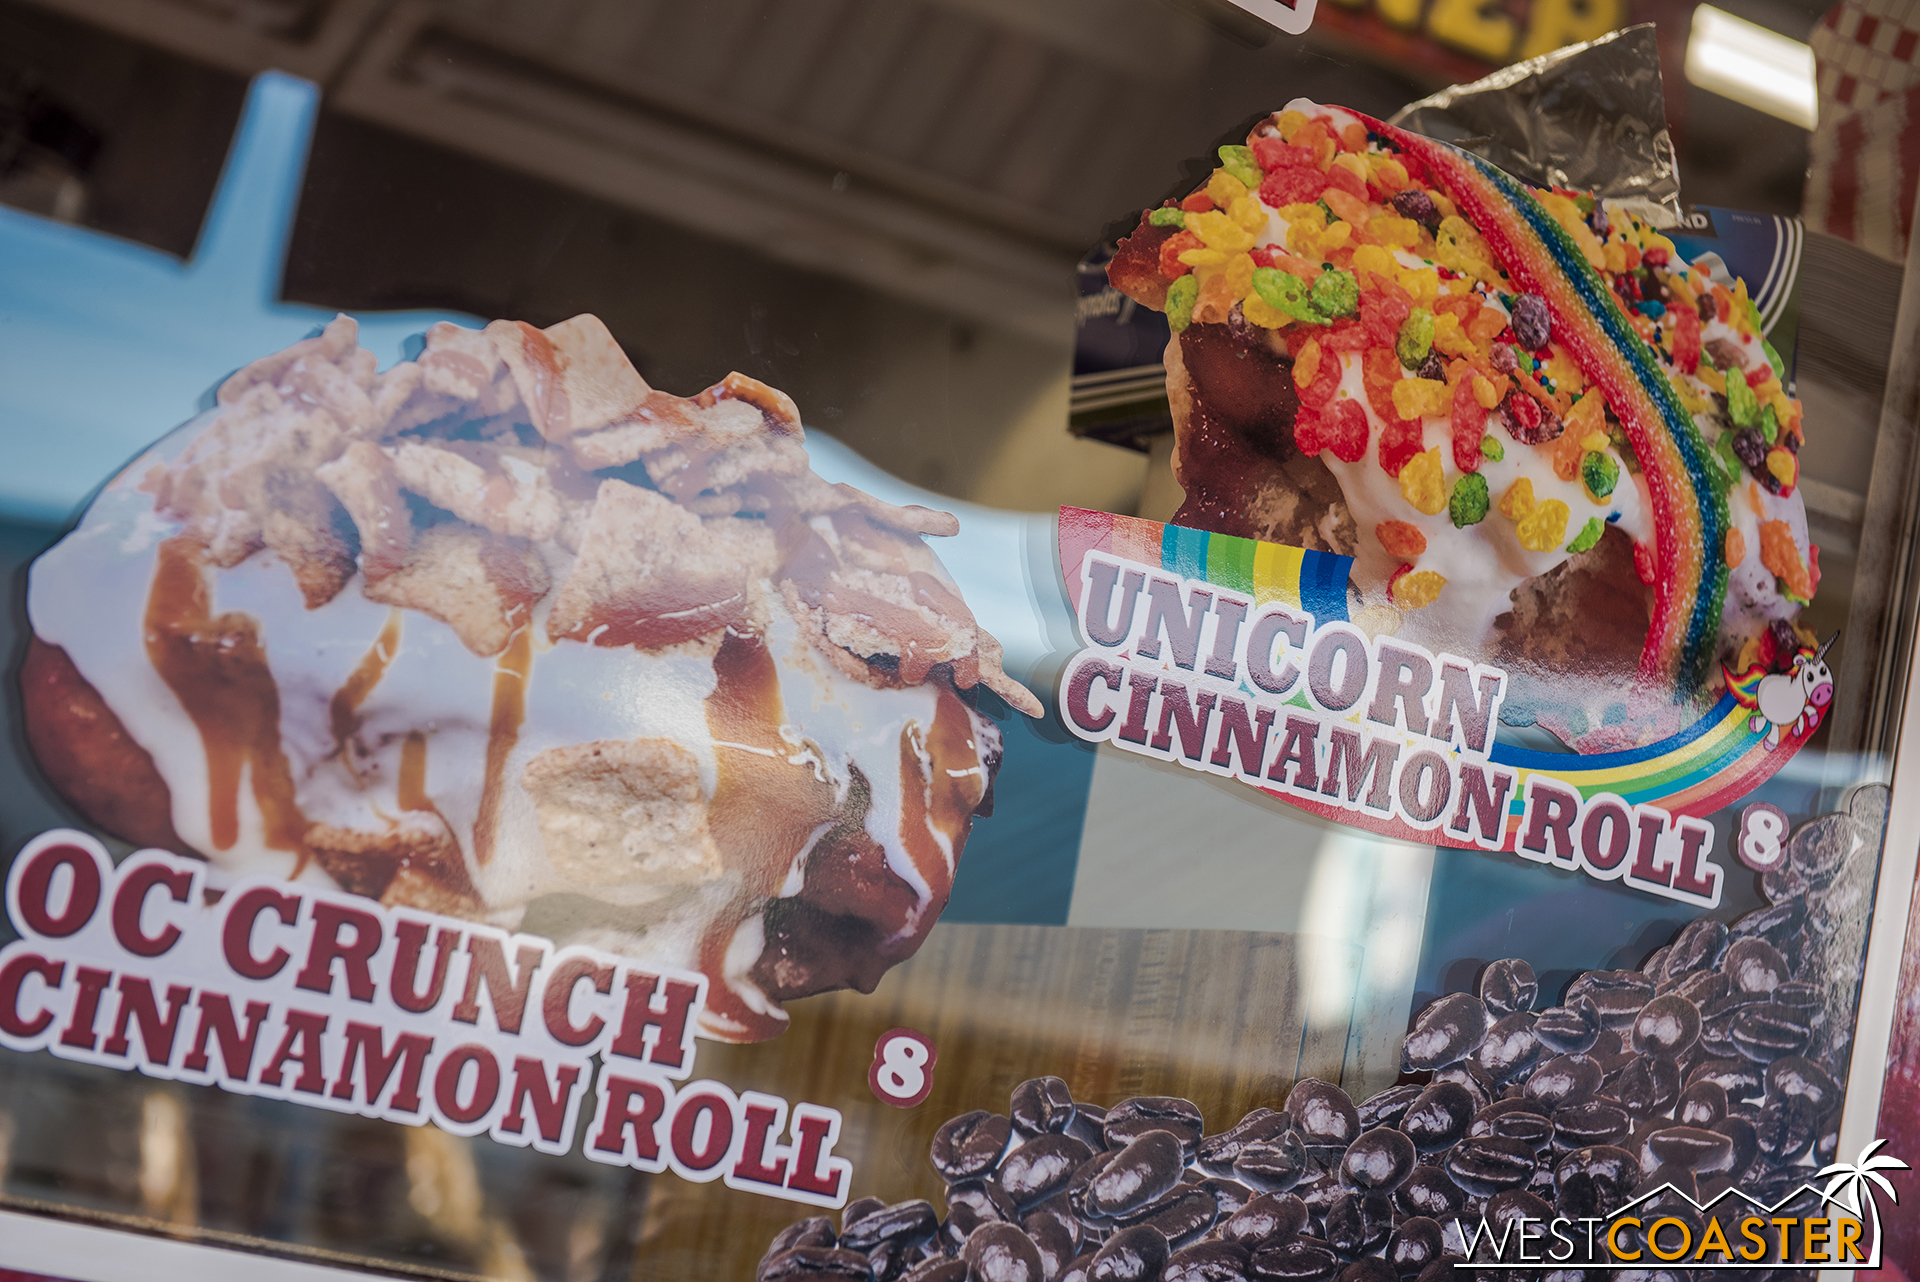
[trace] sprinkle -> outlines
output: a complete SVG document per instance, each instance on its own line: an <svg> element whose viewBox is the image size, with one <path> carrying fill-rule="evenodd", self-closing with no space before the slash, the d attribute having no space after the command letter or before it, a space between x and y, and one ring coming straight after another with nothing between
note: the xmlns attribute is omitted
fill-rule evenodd
<svg viewBox="0 0 1920 1282"><path fill-rule="evenodd" d="M1427 540L1420 528L1404 521L1390 520L1377 524L1375 534L1383 549L1393 556L1405 560L1418 557L1427 550Z"/></svg>
<svg viewBox="0 0 1920 1282"><path fill-rule="evenodd" d="M1448 502L1443 479L1440 448L1436 447L1414 456L1401 469L1399 479L1402 495L1416 510L1429 515L1437 514L1446 508Z"/></svg>
<svg viewBox="0 0 1920 1282"><path fill-rule="evenodd" d="M1481 440L1480 447L1482 455L1491 461L1498 462L1504 460L1504 448L1497 438L1491 434L1487 434ZM1478 391L1476 386L1476 396Z"/></svg>
<svg viewBox="0 0 1920 1282"><path fill-rule="evenodd" d="M1466 528L1479 523L1487 516L1490 506L1489 489L1484 476L1477 472L1464 474L1455 485L1448 504L1449 517L1456 528Z"/></svg>
<svg viewBox="0 0 1920 1282"><path fill-rule="evenodd" d="M1736 527L1729 530L1725 541L1723 554L1726 564L1730 567L1736 567L1745 560L1746 550L1744 534Z"/></svg>
<svg viewBox="0 0 1920 1282"><path fill-rule="evenodd" d="M1590 517L1577 535L1567 545L1567 551L1571 553L1582 553L1588 551L1597 544L1604 532L1604 523L1597 517Z"/></svg>
<svg viewBox="0 0 1920 1282"><path fill-rule="evenodd" d="M1156 209L1150 212L1148 220L1151 226L1183 229L1185 224L1185 214L1181 209L1168 207Z"/></svg>

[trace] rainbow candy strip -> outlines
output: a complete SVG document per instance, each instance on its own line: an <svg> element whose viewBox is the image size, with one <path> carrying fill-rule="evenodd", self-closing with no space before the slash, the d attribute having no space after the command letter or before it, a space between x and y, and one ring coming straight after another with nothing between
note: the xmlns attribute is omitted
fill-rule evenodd
<svg viewBox="0 0 1920 1282"><path fill-rule="evenodd" d="M1513 850L1523 811L1527 777L1538 772L1577 789L1587 798L1606 792L1633 804L1656 805L1672 813L1706 817L1751 793L1786 764L1818 727L1783 734L1778 747L1768 750L1764 733L1750 729L1751 713L1726 692L1711 708L1675 734L1639 748L1587 755L1535 751L1495 741L1489 753L1492 762L1515 772L1503 846ZM1258 604L1277 600L1313 615L1316 627L1346 618L1346 588L1350 558L1074 508L1062 508L1059 517L1058 551L1065 584L1077 610L1081 564L1088 552L1097 551L1253 596ZM1325 818L1419 844L1450 844L1444 831L1422 832L1399 821L1330 805L1295 793L1261 789L1286 802Z"/></svg>
<svg viewBox="0 0 1920 1282"><path fill-rule="evenodd" d="M1367 128L1421 161L1487 242L1517 288L1542 295L1553 319L1553 330L1600 391L1626 431L1649 484L1655 517L1658 564L1654 611L1639 668L1644 679L1670 685L1675 702L1692 698L1709 676L1729 575L1722 551L1731 519L1703 438L1659 366L1653 351L1629 324L1604 280L1590 265L1576 242L1522 185L1477 156L1359 115Z"/></svg>
<svg viewBox="0 0 1920 1282"><path fill-rule="evenodd" d="M1352 561L1350 557L1206 532L1142 519L1063 506L1059 521L1059 551L1067 589L1077 611L1081 586L1079 565L1089 551L1100 551L1141 564L1155 565L1186 578L1201 580L1253 597L1257 607L1276 600L1312 616L1315 627L1347 619L1347 589Z"/></svg>

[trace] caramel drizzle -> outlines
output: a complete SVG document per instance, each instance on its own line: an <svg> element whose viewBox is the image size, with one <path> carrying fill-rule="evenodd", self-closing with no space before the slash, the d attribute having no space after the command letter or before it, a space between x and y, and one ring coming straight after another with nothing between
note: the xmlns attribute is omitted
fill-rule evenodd
<svg viewBox="0 0 1920 1282"><path fill-rule="evenodd" d="M403 810L439 813L426 791L427 743L423 732L415 730L409 732L403 741L396 789L398 803Z"/></svg>
<svg viewBox="0 0 1920 1282"><path fill-rule="evenodd" d="M360 707L384 675L399 651L402 631L402 612L395 607L373 643L345 682L332 696L329 706L329 722L335 745L335 754L358 783L359 775L347 744L361 727Z"/></svg>
<svg viewBox="0 0 1920 1282"><path fill-rule="evenodd" d="M304 870L313 855L304 838L310 824L298 804L291 770L280 740L280 697L260 639L258 620L238 611L215 615L206 574L206 547L183 533L160 543L144 623L145 645L151 663L193 721L201 737L207 760L209 829L215 849L229 850L239 837L239 795L243 775L249 776L253 796L263 819L265 845L296 854L295 878Z"/></svg>
<svg viewBox="0 0 1920 1282"><path fill-rule="evenodd" d="M482 796L474 827L474 858L477 865L486 865L493 856L498 831L500 807L505 793L507 760L516 746L525 717L527 684L533 658L531 625L522 624L516 631L496 663L489 737ZM420 750L421 785L424 790L424 741Z"/></svg>
<svg viewBox="0 0 1920 1282"><path fill-rule="evenodd" d="M709 832L720 853L722 866L740 876L741 888L732 905L712 920L699 946L699 964L709 978L708 1010L735 1025L747 1040L765 1040L785 1029L785 1015L758 1011L742 1000L725 981L725 956L738 927L782 887L795 853L805 847L819 827L836 819L833 785L817 780L811 766L791 762L792 748L780 736L783 708L776 662L758 637L728 629L713 663L717 686L706 701L706 720L717 749L717 784L708 815Z"/></svg>

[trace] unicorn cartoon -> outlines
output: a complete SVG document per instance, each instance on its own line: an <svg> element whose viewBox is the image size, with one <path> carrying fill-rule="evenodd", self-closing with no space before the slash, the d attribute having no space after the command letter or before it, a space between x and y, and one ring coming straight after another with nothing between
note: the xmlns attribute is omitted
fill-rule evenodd
<svg viewBox="0 0 1920 1282"><path fill-rule="evenodd" d="M1770 673L1763 665L1754 665L1738 676L1725 669L1729 691L1740 706L1752 710L1748 725L1755 734L1766 728L1764 744L1769 751L1779 746L1782 729L1787 727L1789 735L1812 735L1834 695L1833 675L1823 658L1837 638L1837 632L1815 649L1801 646L1793 656L1790 672Z"/></svg>

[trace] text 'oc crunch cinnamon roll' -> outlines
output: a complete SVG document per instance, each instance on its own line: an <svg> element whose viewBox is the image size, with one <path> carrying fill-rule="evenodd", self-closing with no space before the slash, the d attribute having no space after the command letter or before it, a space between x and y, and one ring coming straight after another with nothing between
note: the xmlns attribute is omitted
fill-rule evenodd
<svg viewBox="0 0 1920 1282"><path fill-rule="evenodd" d="M1582 753L1632 747L1677 730L1698 698L1814 653L1815 638L1798 622L1821 577L1799 490L1802 412L1745 286L1712 261L1685 263L1671 240L1625 207L1575 191L1530 189L1479 158L1347 110L1299 100L1260 122L1243 145L1220 147L1220 165L1201 189L1144 215L1108 268L1115 288L1169 315L1168 390L1176 427L1175 475L1187 492L1179 524L1353 555L1357 622L1505 667L1516 678L1502 716L1541 724Z"/></svg>
<svg viewBox="0 0 1920 1282"><path fill-rule="evenodd" d="M1001 738L975 698L982 685L1027 715L1040 713L921 536L957 533L951 514L888 504L811 472L797 410L784 394L738 374L688 400L648 388L597 318L584 315L547 329L498 320L480 332L436 324L418 357L379 372L350 318L237 372L220 387L217 408L166 437L106 487L72 533L33 566L28 601L35 638L22 675L30 745L52 781L95 824L132 842L201 853L225 880L263 873L326 882L382 900L537 930L708 974L707 1033L739 1041L771 1037L786 1025L781 1001L839 987L870 991L887 969L913 953L945 905L974 816L988 813Z"/></svg>

